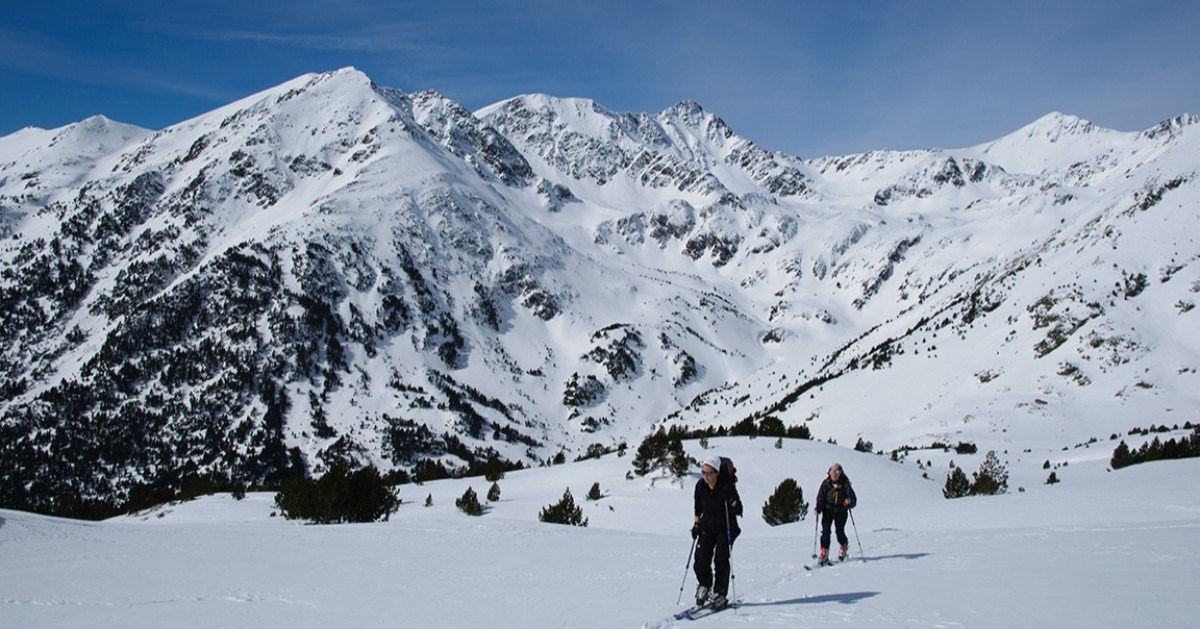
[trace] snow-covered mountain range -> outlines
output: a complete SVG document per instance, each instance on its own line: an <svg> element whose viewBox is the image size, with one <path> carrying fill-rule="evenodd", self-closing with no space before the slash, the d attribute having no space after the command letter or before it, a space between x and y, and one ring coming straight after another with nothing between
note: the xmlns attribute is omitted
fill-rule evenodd
<svg viewBox="0 0 1200 629"><path fill-rule="evenodd" d="M655 114L616 113L588 100L526 95L473 112L434 92L406 93L380 87L354 69L299 78L155 133L97 117L56 130L25 129L0 140L0 506L30 508L71 497L109 502L205 474L242 482L268 481L344 457L404 471L432 459L454 466L493 457L530 463L636 441L663 423L699 428L773 416L844 444L863 438L880 450L967 440L992 449L1073 446L1141 426L1195 421L1200 399L1200 328L1194 308L1200 292L1200 119L1185 115L1136 134L1105 129L1071 116L1053 113L1006 137L976 147L804 158L764 150L691 101Z"/></svg>

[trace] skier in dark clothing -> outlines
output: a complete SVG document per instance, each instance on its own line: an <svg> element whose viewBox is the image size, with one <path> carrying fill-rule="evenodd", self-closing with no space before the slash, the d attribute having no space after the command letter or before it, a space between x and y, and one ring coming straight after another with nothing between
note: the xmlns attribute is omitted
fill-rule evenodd
<svg viewBox="0 0 1200 629"><path fill-rule="evenodd" d="M715 609L723 609L728 603L728 590L730 574L730 556L732 543L741 532L736 518L742 515L743 509L732 472L718 456L710 456L701 463L702 478L697 483L694 494L694 523L691 533L696 542L696 560L694 569L698 584L696 595L696 605L707 605ZM715 583L713 571L715 563Z"/></svg>
<svg viewBox="0 0 1200 629"><path fill-rule="evenodd" d="M845 531L845 526L849 511L855 507L857 502L855 493L848 478L840 465L835 463L829 470L818 491L815 503L815 512L821 517L822 529L820 541L821 546L818 564L829 564L828 551L831 539L831 524L836 524L836 534L840 545L839 560L844 560L848 550L848 538Z"/></svg>

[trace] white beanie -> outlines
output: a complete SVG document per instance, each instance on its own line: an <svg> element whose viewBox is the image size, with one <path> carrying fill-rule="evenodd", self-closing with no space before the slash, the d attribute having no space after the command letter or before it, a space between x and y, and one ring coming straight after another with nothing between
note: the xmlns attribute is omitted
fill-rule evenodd
<svg viewBox="0 0 1200 629"><path fill-rule="evenodd" d="M721 468L721 464L720 457L712 453L701 460L701 467L708 466L714 470L719 472Z"/></svg>

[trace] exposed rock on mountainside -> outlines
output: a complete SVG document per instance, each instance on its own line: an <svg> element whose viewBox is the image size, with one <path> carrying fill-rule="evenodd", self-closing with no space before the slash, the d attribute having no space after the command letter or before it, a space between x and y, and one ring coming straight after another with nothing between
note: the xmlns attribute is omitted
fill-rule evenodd
<svg viewBox="0 0 1200 629"><path fill-rule="evenodd" d="M1056 113L981 147L865 154L808 160L763 150L690 100L656 114L614 113L591 101L530 94L472 113L433 91L405 95L349 69L298 79L155 133L96 117L52 132L30 128L0 139L0 462L0 506L67 509L83 500L109 505L202 477L219 482L270 482L349 459L407 472L501 461L536 463L563 452L636 441L662 421L699 427L770 415L809 426L818 438L853 439L864 434L881 447L970 439L1020 447L1027 439L1081 441L1197 408L1200 193L1197 118L1183 115L1142 133L1121 133Z"/></svg>

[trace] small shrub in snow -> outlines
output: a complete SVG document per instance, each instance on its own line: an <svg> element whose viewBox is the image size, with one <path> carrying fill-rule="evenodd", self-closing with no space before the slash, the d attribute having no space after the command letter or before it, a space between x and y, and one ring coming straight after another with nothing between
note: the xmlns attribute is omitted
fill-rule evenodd
<svg viewBox="0 0 1200 629"><path fill-rule="evenodd" d="M601 491L599 483L595 482L590 489L585 498L591 501L598 501L603 497Z"/></svg>
<svg viewBox="0 0 1200 629"><path fill-rule="evenodd" d="M501 491L497 481L493 483L487 495L487 500L490 502L496 502L500 499Z"/></svg>

